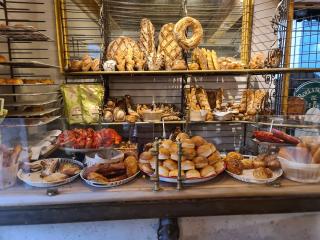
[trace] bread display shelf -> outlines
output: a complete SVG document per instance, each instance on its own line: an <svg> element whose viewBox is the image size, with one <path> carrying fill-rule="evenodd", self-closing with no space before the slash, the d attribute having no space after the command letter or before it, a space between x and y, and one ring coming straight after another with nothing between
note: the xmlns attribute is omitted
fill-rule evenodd
<svg viewBox="0 0 320 240"><path fill-rule="evenodd" d="M195 122L192 121L187 123L190 124L239 124L243 124L262 125L269 126L273 125L275 127L300 128L320 129L320 124L311 124L313 123L307 124L293 124L283 123L283 124L267 122L252 121L238 120L232 120L230 121L215 121ZM93 125L101 124L102 126L121 125L151 125L153 124L158 125L162 124L163 122L157 121L159 122L137 122L133 123L125 122L108 122L110 123L104 122L92 124ZM180 121L165 121L166 126L168 124L187 124L186 120L182 120Z"/></svg>
<svg viewBox="0 0 320 240"><path fill-rule="evenodd" d="M30 106L39 106L46 105L58 102L59 101L61 100L59 99L51 99L53 100L41 101L34 101L26 102L28 101L23 102L7 103L5 103L5 106L8 107L13 107Z"/></svg>
<svg viewBox="0 0 320 240"><path fill-rule="evenodd" d="M0 62L0 66L3 65L3 66L7 66L23 68L59 68L61 67L57 66L40 62L36 61L22 62L6 61L8 62Z"/></svg>
<svg viewBox="0 0 320 240"><path fill-rule="evenodd" d="M58 91L55 91L51 92L47 92L31 93L0 93L0 96L4 96L2 97L9 96L34 96L47 95L51 95L60 94L60 92Z"/></svg>
<svg viewBox="0 0 320 240"><path fill-rule="evenodd" d="M9 111L8 116L9 117L28 117L43 116L47 114L49 114L57 111L61 109L59 108L48 108L48 109L41 111L30 112L18 111Z"/></svg>
<svg viewBox="0 0 320 240"><path fill-rule="evenodd" d="M192 75L249 75L255 75L278 74L286 73L305 72L320 72L320 68L269 68L267 69L253 69L231 70L184 70L168 71L164 70L158 71L100 71L78 72L65 72L65 75L72 76L89 76L110 75L150 75L179 75L183 74Z"/></svg>
<svg viewBox="0 0 320 240"><path fill-rule="evenodd" d="M60 119L61 116L59 115L57 116L48 117L33 119L27 119L15 118L17 119L11 118L7 118L0 126L3 127L9 128L14 127L37 127L46 125L58 119ZM22 124L21 122L23 119L24 123Z"/></svg>
<svg viewBox="0 0 320 240"><path fill-rule="evenodd" d="M0 37L10 39L14 41L47 41L51 40L50 38L38 30L35 29L31 27L29 28L26 27L22 29L18 29L14 27L6 26L6 29L0 29Z"/></svg>

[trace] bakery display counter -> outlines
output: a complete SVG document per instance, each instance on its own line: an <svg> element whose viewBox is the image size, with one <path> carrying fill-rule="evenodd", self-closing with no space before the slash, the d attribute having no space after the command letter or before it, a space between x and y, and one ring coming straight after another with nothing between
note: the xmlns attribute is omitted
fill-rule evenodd
<svg viewBox="0 0 320 240"><path fill-rule="evenodd" d="M139 178L130 183L116 188L104 189L99 189L87 186L80 180L57 188L58 195L48 196L47 189L32 188L19 183L14 187L1 191L0 206L0 225L26 224L53 223L123 219L132 219L166 217L199 216L207 216L231 214L253 214L320 211L320 190L318 185L308 185L297 183L284 179L269 185L262 185L246 184L233 179L225 173L215 179L205 184L189 186L184 186L183 190L177 192L175 184L161 183L161 191L152 192L153 183L144 178Z"/></svg>

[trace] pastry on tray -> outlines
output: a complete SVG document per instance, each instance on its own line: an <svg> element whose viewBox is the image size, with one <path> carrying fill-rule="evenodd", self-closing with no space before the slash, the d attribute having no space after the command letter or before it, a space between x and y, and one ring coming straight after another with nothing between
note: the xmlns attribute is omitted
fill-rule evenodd
<svg viewBox="0 0 320 240"><path fill-rule="evenodd" d="M220 153L212 143L208 143L203 137L199 136L190 137L187 133L180 132L173 138L181 142L181 175L187 179L204 178L213 177L224 171L225 165ZM173 178L177 177L178 173L179 148L178 143L170 139L165 139L160 144L158 159L159 163L159 175L162 177L168 177ZM153 174L156 167L156 159L150 151L155 149L154 144L146 151L142 152L139 157L139 166L141 170L149 175Z"/></svg>

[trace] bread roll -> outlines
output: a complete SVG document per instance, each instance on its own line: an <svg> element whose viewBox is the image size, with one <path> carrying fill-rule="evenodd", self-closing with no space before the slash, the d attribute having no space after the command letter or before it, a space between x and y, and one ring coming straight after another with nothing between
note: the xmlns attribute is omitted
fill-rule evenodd
<svg viewBox="0 0 320 240"><path fill-rule="evenodd" d="M170 151L170 148L173 142L171 141L173 140L168 139L166 140L165 140L161 143L161 147L166 148L164 149L169 149Z"/></svg>
<svg viewBox="0 0 320 240"><path fill-rule="evenodd" d="M214 167L213 167L209 165L201 169L201 172L200 170L201 177L208 177L216 174Z"/></svg>
<svg viewBox="0 0 320 240"><path fill-rule="evenodd" d="M194 169L190 169L192 170L188 170L186 173L186 177L187 179L194 178L200 178L201 176L199 171Z"/></svg>
<svg viewBox="0 0 320 240"><path fill-rule="evenodd" d="M190 139L183 139L182 142L182 148L193 148L191 149L195 148L195 146L194 142Z"/></svg>
<svg viewBox="0 0 320 240"><path fill-rule="evenodd" d="M198 147L207 143L207 142L203 137L199 136L195 136L191 138L192 142L194 143L196 147Z"/></svg>
<svg viewBox="0 0 320 240"><path fill-rule="evenodd" d="M196 152L195 149L191 148L183 148L182 151L183 157L184 155L187 160L191 160L196 156Z"/></svg>
<svg viewBox="0 0 320 240"><path fill-rule="evenodd" d="M176 138L177 141L181 141L185 139L189 139L190 138L188 134L181 132L183 133L179 133Z"/></svg>
<svg viewBox="0 0 320 240"><path fill-rule="evenodd" d="M181 165L181 169L186 171L188 170L195 169L195 165L192 161L186 160L187 161L182 161Z"/></svg>
<svg viewBox="0 0 320 240"><path fill-rule="evenodd" d="M162 166L159 166L159 175L164 177L168 177L169 175L169 171L166 167Z"/></svg>
<svg viewBox="0 0 320 240"><path fill-rule="evenodd" d="M213 152L210 144L207 144L203 145L199 147L198 146L197 153L200 156L202 156L206 158L210 156Z"/></svg>
<svg viewBox="0 0 320 240"><path fill-rule="evenodd" d="M170 157L170 151L168 149L164 148L160 148L159 151L159 159L162 160L169 159Z"/></svg>
<svg viewBox="0 0 320 240"><path fill-rule="evenodd" d="M204 167L208 166L208 159L204 157L200 156L196 157L193 160L194 164L195 162L195 167L198 169L204 168Z"/></svg>
<svg viewBox="0 0 320 240"><path fill-rule="evenodd" d="M139 161L141 163L149 163L149 161L153 159L153 155L149 152L143 152L140 154Z"/></svg>
<svg viewBox="0 0 320 240"><path fill-rule="evenodd" d="M208 158L208 161L209 165L212 165L219 161L221 161L221 156L219 151L215 151L215 152L211 154Z"/></svg>
<svg viewBox="0 0 320 240"><path fill-rule="evenodd" d="M175 170L171 170L169 173L169 177L178 177L178 169L173 169ZM185 175L184 171L181 171L181 176L185 176Z"/></svg>
<svg viewBox="0 0 320 240"><path fill-rule="evenodd" d="M168 159L163 162L163 166L169 169L169 170L173 170L178 168L178 166L177 162L170 159Z"/></svg>
<svg viewBox="0 0 320 240"><path fill-rule="evenodd" d="M84 55L82 59L82 71L85 72L89 71L91 68L93 63L92 58L88 55Z"/></svg>

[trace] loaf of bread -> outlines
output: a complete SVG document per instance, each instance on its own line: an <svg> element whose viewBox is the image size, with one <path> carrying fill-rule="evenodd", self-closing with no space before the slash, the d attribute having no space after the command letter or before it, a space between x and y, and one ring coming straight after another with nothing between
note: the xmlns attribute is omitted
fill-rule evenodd
<svg viewBox="0 0 320 240"><path fill-rule="evenodd" d="M154 58L156 55L156 50L154 36L155 38L155 29L153 25L149 19L145 18L143 18L140 23L140 29L141 27L140 33L139 44L140 48L144 55L145 60L146 59L150 58L154 59Z"/></svg>
<svg viewBox="0 0 320 240"><path fill-rule="evenodd" d="M169 23L164 25L163 25L160 31L159 38L159 43L157 53L158 51L158 55L162 55L164 59L164 63L166 70L170 70L172 67L174 61L177 60L183 59L182 54L182 49L178 44L175 38L173 30L174 29L174 25L173 23Z"/></svg>

